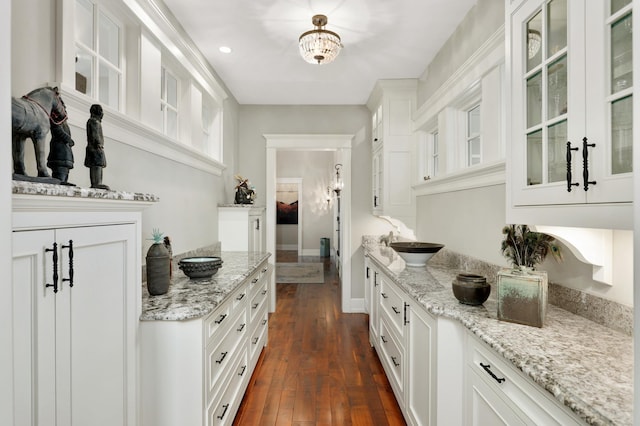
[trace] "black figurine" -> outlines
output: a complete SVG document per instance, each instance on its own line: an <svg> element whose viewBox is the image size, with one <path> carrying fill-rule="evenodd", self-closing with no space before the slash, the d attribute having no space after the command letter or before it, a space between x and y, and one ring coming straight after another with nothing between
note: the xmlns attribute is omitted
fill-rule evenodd
<svg viewBox="0 0 640 426"><path fill-rule="evenodd" d="M71 133L67 121L62 122L64 123L59 124L52 122L50 129L51 133L50 148L47 160L47 165L52 171L53 178L58 179L62 185L67 185L74 186L74 184L68 182L68 178L69 170L74 167L74 158L72 148L75 144L71 137Z"/></svg>
<svg viewBox="0 0 640 426"><path fill-rule="evenodd" d="M84 165L90 169L91 188L105 189L110 190L109 186L102 184L102 169L107 166L106 157L104 151L104 140L101 123L103 116L103 110L100 104L93 104L90 108L90 117L87 122L86 128L87 134L87 140L86 155Z"/></svg>

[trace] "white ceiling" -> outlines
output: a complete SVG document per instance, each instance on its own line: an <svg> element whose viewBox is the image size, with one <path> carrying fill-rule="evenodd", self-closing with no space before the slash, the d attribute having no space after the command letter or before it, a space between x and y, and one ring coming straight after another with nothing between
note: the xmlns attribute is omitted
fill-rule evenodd
<svg viewBox="0 0 640 426"><path fill-rule="evenodd" d="M377 79L419 78L435 55L477 0L163 0L176 17L240 104L335 105L339 104L356 105L365 104ZM339 33L344 47L334 63L322 65L307 64L301 57L298 50L298 39L301 33L313 28L311 17L315 14L325 14L328 18L326 29ZM229 55L219 52L219 46L228 46L233 50Z"/></svg>

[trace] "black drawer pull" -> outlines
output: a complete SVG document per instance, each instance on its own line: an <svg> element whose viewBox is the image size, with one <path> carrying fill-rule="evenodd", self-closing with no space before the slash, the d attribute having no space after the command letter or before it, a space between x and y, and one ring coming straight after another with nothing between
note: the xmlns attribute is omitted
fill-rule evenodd
<svg viewBox="0 0 640 426"><path fill-rule="evenodd" d="M259 280L258 278L254 278L251 282L253 284L257 283Z"/></svg>
<svg viewBox="0 0 640 426"><path fill-rule="evenodd" d="M70 278L63 278L62 281L69 283L69 287L73 287L74 283L74 267L73 262L74 256L73 245L73 241L69 240L69 245L61 245L61 249L69 249L68 255L69 257L68 261L69 267L68 272Z"/></svg>
<svg viewBox="0 0 640 426"><path fill-rule="evenodd" d="M397 358L393 356L392 355L391 359L395 367L401 366L399 365L401 364L397 362Z"/></svg>
<svg viewBox="0 0 640 426"><path fill-rule="evenodd" d="M499 378L492 372L490 368L491 366L488 364L484 364L480 362L479 365L495 380L499 383L505 382L507 380L504 378Z"/></svg>
<svg viewBox="0 0 640 426"><path fill-rule="evenodd" d="M221 353L221 357L220 359L215 361L216 363L221 364L226 357L228 353L229 352L223 352Z"/></svg>
<svg viewBox="0 0 640 426"><path fill-rule="evenodd" d="M223 411L221 415L216 417L220 420L222 420L226 414L227 411L229 407L229 404L225 404L222 406L224 410Z"/></svg>
<svg viewBox="0 0 640 426"><path fill-rule="evenodd" d="M53 252L52 258L53 262L53 275L52 273L53 284L46 283L45 288L53 287L54 294L58 292L58 258L57 243L53 242L53 249L46 248L44 252Z"/></svg>
<svg viewBox="0 0 640 426"><path fill-rule="evenodd" d="M259 305L259 303L254 303L252 306L253 309L256 309Z"/></svg>
<svg viewBox="0 0 640 426"><path fill-rule="evenodd" d="M263 319L265 320L262 320L261 325L263 325L263 326L267 324L267 319Z"/></svg>
<svg viewBox="0 0 640 426"><path fill-rule="evenodd" d="M242 332L245 327L246 324L242 323L244 324L241 324L237 330L238 332Z"/></svg>
<svg viewBox="0 0 640 426"><path fill-rule="evenodd" d="M381 296L386 299L387 297L388 299L388 295L385 293L381 293Z"/></svg>
<svg viewBox="0 0 640 426"><path fill-rule="evenodd" d="M241 367L241 370L239 374L237 375L242 376L243 376L246 370L247 366L245 365Z"/></svg>
<svg viewBox="0 0 640 426"><path fill-rule="evenodd" d="M266 295L267 291L266 289L262 291L261 294L262 295Z"/></svg>
<svg viewBox="0 0 640 426"><path fill-rule="evenodd" d="M241 301L245 296L245 293L243 293L239 295L236 299L237 301Z"/></svg>
<svg viewBox="0 0 640 426"><path fill-rule="evenodd" d="M384 335L381 335L380 337L382 342L386 344L387 342L388 344L388 339L387 341Z"/></svg>
<svg viewBox="0 0 640 426"><path fill-rule="evenodd" d="M265 273L268 269L266 266L261 272L261 273Z"/></svg>
<svg viewBox="0 0 640 426"><path fill-rule="evenodd" d="M252 344L255 344L253 345L257 344L257 343L259 339L259 337L255 337L252 342Z"/></svg>
<svg viewBox="0 0 640 426"><path fill-rule="evenodd" d="M392 310L393 310L395 314L400 314L401 312L397 307L393 306L392 305Z"/></svg>
<svg viewBox="0 0 640 426"><path fill-rule="evenodd" d="M226 314L221 314L215 322L217 324L221 324L222 322L227 316Z"/></svg>

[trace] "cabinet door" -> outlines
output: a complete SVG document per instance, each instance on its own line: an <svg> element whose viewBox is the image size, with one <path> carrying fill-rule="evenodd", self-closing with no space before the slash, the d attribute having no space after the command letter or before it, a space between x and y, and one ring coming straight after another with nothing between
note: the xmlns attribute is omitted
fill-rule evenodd
<svg viewBox="0 0 640 426"><path fill-rule="evenodd" d="M631 172L632 124L632 85L631 0L614 1L608 8L601 2L595 8L584 1L550 0L532 0L524 3L511 17L511 67L512 113L509 121L512 127L511 142L511 172L513 204L517 206L538 205L628 202L632 200Z"/></svg>
<svg viewBox="0 0 640 426"><path fill-rule="evenodd" d="M12 237L13 251L13 279L12 286L14 367L15 425L54 425L56 417L55 380L56 367L55 362L55 329L56 295L52 288L44 286L53 283L53 253L44 251L51 248L56 234L51 230L14 232Z"/></svg>
<svg viewBox="0 0 640 426"><path fill-rule="evenodd" d="M56 230L56 238L60 247L73 240L73 260L69 256L69 250L61 250L61 279L68 279L73 264L73 287L69 281L63 281L57 295L56 318L56 338L58 425L116 425L135 424L135 341L136 307L140 302L135 296L136 287L134 266L136 253L134 225L116 225Z"/></svg>
<svg viewBox="0 0 640 426"><path fill-rule="evenodd" d="M409 319L408 330L408 358L406 408L411 423L415 425L435 425L435 355L435 344L436 322L430 315L419 308L409 306L408 311Z"/></svg>
<svg viewBox="0 0 640 426"><path fill-rule="evenodd" d="M374 214L381 212L383 208L382 190L383 174L382 154L382 150L379 150L373 154L372 161L372 206Z"/></svg>

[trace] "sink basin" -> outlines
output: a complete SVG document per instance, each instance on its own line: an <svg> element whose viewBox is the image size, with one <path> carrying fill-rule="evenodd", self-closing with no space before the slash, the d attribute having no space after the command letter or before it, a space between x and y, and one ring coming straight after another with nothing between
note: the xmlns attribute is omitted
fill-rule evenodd
<svg viewBox="0 0 640 426"><path fill-rule="evenodd" d="M442 244L423 242L409 241L407 242L392 242L390 245L405 262L407 266L416 267L425 266L427 261L442 248L445 246Z"/></svg>

